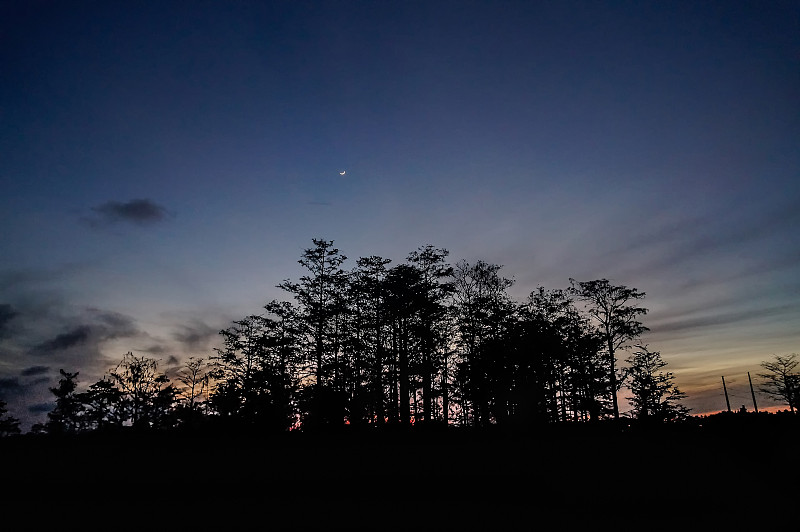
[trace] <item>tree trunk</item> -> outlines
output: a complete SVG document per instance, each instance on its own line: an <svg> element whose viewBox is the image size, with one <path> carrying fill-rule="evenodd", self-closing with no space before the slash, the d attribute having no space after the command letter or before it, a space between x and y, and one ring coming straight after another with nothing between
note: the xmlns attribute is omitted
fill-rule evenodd
<svg viewBox="0 0 800 532"><path fill-rule="evenodd" d="M402 424L406 425L410 423L410 395L408 363L408 341L406 327L401 326L399 342L399 406L400 420Z"/></svg>
<svg viewBox="0 0 800 532"><path fill-rule="evenodd" d="M613 409L614 419L617 423L619 420L619 412L617 394L617 383L615 365L615 355L612 336L610 331L606 330L606 331L609 354L610 370L610 381Z"/></svg>
<svg viewBox="0 0 800 532"><path fill-rule="evenodd" d="M443 371L441 384L442 396L442 419L445 425L449 425L449 404L447 384L447 357L445 354L444 363L444 367Z"/></svg>
<svg viewBox="0 0 800 532"><path fill-rule="evenodd" d="M423 373L422 377L423 399L423 419L426 423L431 421L432 405L432 398L433 394L432 387L432 370L431 355L427 346L425 346L425 352L423 360Z"/></svg>

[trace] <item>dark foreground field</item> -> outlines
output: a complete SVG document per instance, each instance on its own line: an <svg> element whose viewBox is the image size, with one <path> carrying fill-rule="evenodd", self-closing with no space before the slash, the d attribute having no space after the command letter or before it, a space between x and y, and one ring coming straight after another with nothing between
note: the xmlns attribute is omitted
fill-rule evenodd
<svg viewBox="0 0 800 532"><path fill-rule="evenodd" d="M348 432L314 435L295 433L275 435L144 434L89 435L68 439L26 436L1 440L4 516L21 515L20 524L6 530L180 529L259 530L325 529L506 530L594 529L606 524L626 531L680 528L718 530L722 523L776 525L787 518L796 525L800 469L797 457L798 432L795 428L748 425L708 429L640 431L579 427L533 431L527 433L458 431Z"/></svg>

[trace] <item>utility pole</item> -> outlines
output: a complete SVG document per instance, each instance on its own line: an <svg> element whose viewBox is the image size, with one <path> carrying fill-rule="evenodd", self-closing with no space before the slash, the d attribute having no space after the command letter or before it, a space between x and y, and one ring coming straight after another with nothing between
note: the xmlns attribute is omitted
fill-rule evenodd
<svg viewBox="0 0 800 532"><path fill-rule="evenodd" d="M755 413L758 413L758 410L752 382L751 375L750 377L750 372L748 372L748 377L750 388L752 398L754 407Z"/></svg>
<svg viewBox="0 0 800 532"><path fill-rule="evenodd" d="M728 412L731 412L731 409L727 390L725 382L724 376L722 376L722 380L723 388L725 395L726 403Z"/></svg>

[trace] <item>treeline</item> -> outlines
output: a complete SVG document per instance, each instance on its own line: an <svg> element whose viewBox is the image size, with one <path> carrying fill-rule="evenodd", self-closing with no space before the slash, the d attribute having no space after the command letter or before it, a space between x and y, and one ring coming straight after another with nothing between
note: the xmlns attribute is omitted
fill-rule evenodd
<svg viewBox="0 0 800 532"><path fill-rule="evenodd" d="M659 354L638 342L647 329L640 320L648 311L639 304L646 294L636 289L612 285L608 280L570 281L566 289L537 289L519 303L508 294L514 281L501 275L502 266L485 262L448 264L448 251L430 246L420 247L399 264L378 256L360 257L352 268L345 269L346 257L327 240L315 240L299 260L304 275L279 285L291 298L267 302L262 313L246 316L220 332L224 346L207 357L189 359L183 368L168 375L159 371L157 360L126 354L118 366L83 392L76 392L78 374L62 371L58 386L51 389L56 399L55 408L35 431L54 433L108 430L116 427L169 428L217 423L279 431L341 426L433 424L482 427L488 425L527 426L620 418L617 392L626 387L632 410L626 414L643 421L670 422L685 418L688 410L679 403L683 398ZM617 366L620 353L628 354L625 367Z"/></svg>

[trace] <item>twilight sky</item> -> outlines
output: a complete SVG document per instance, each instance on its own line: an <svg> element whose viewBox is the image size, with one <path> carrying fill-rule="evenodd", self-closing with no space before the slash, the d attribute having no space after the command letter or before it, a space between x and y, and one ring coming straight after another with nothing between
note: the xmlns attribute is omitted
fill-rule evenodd
<svg viewBox="0 0 800 532"><path fill-rule="evenodd" d="M646 343L663 355L695 414L725 408L720 376L726 378L733 408L752 406L746 377L773 355L800 351L800 25L798 1L645 2L179 1L139 2L18 0L0 5L0 395L24 424L42 419L60 368L81 372L80 383L90 385L129 351L162 359L162 368L188 355L209 356L220 330L274 298L287 299L275 284L302 275L297 260L313 238L332 239L350 261L375 253L401 263L409 252L427 243L450 250L450 259L501 263L519 301L538 286L565 289L570 279L606 279L647 292Z"/></svg>

